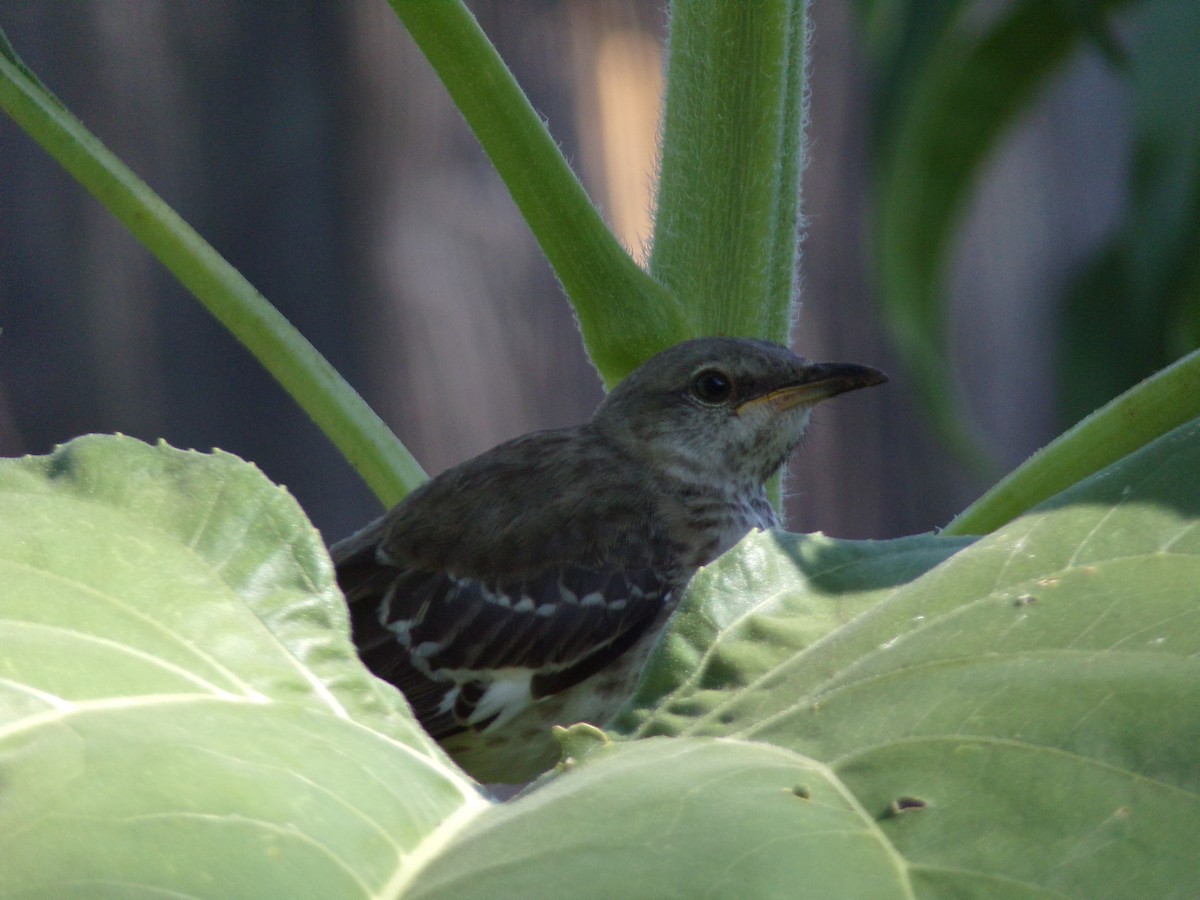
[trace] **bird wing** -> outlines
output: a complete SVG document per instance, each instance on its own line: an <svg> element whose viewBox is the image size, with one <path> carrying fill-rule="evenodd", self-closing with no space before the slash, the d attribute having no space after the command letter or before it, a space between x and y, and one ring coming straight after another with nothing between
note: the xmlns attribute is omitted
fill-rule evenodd
<svg viewBox="0 0 1200 900"><path fill-rule="evenodd" d="M616 660L647 631L667 606L672 585L648 566L627 571L571 566L549 569L507 584L381 563L372 545L338 562L338 577L350 606L354 642L366 666L403 692L427 731L437 738L506 721L534 701L573 686Z"/></svg>

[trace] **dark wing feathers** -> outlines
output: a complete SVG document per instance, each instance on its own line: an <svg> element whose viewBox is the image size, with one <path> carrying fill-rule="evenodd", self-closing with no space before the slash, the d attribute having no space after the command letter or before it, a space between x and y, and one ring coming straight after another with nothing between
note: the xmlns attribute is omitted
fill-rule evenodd
<svg viewBox="0 0 1200 900"><path fill-rule="evenodd" d="M369 669L401 690L430 734L443 738L466 728L466 719L496 669L530 669L533 699L562 691L599 671L626 651L654 622L666 604L671 586L648 569L632 573L602 572L580 567L549 571L514 584L495 585L438 572L407 570L351 557L338 562L338 576L350 606L354 642ZM446 695L458 686L449 710Z"/></svg>
<svg viewBox="0 0 1200 900"><path fill-rule="evenodd" d="M682 573L668 570L673 550L656 526L657 488L641 466L585 426L578 429L537 433L513 440L446 472L416 490L390 514L331 548L340 584L350 604L354 641L365 664L377 675L398 686L428 731L436 737L484 724L471 716L488 719L499 704L526 702L567 689L617 659L658 619ZM597 495L596 472L606 472L604 493Z"/></svg>

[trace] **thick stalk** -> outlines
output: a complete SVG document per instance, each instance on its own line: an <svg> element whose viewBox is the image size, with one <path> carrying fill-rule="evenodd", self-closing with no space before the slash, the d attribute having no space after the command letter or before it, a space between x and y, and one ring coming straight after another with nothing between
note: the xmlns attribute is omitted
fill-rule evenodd
<svg viewBox="0 0 1200 900"><path fill-rule="evenodd" d="M786 340L793 310L798 246L799 178L803 163L802 127L806 38L806 4L801 0L678 0L673 4L659 192L650 272L677 296L686 298L690 330L699 333L736 334Z"/></svg>

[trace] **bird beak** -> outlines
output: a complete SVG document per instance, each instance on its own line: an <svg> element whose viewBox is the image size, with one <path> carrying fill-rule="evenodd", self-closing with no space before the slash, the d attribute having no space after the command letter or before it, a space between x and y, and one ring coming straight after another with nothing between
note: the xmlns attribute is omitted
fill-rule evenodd
<svg viewBox="0 0 1200 900"><path fill-rule="evenodd" d="M777 414L799 406L811 406L821 401L842 393L884 383L889 379L882 371L869 366L847 363L817 363L804 367L796 383L772 391L746 401L737 407L738 416L762 404L766 404Z"/></svg>

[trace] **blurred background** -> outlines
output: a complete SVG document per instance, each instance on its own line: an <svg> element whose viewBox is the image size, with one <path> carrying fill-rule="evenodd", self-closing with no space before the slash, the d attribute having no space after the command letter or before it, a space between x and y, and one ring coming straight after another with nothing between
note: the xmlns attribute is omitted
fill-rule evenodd
<svg viewBox="0 0 1200 900"><path fill-rule="evenodd" d="M878 364L892 383L821 407L787 483L790 528L847 537L889 537L935 529L1084 412L1198 342L1197 82L1186 61L1200 50L1200 27L1192 0L1110 4L865 2L812 4L809 158L803 181L802 305L791 341L807 357ZM602 398L558 285L506 192L420 53L383 0L284 3L223 0L0 1L0 25L25 61L79 118L268 297L366 397L431 474L527 430L579 423ZM379 513L378 503L321 434L251 358L110 215L4 116L0 123L0 455L40 454L80 433L112 432L242 455L292 491L328 540L339 538ZM658 0L499 0L469 3L619 236L637 254L648 240L665 15ZM906 294L884 248L933 222L946 226L925 269L937 277ZM941 169L962 169L962 155L972 157L940 218L921 207ZM1047 52L1046 9L1062 17L1061 45ZM959 90L962 110L937 100ZM1000 98L988 91L1027 81Z"/></svg>

